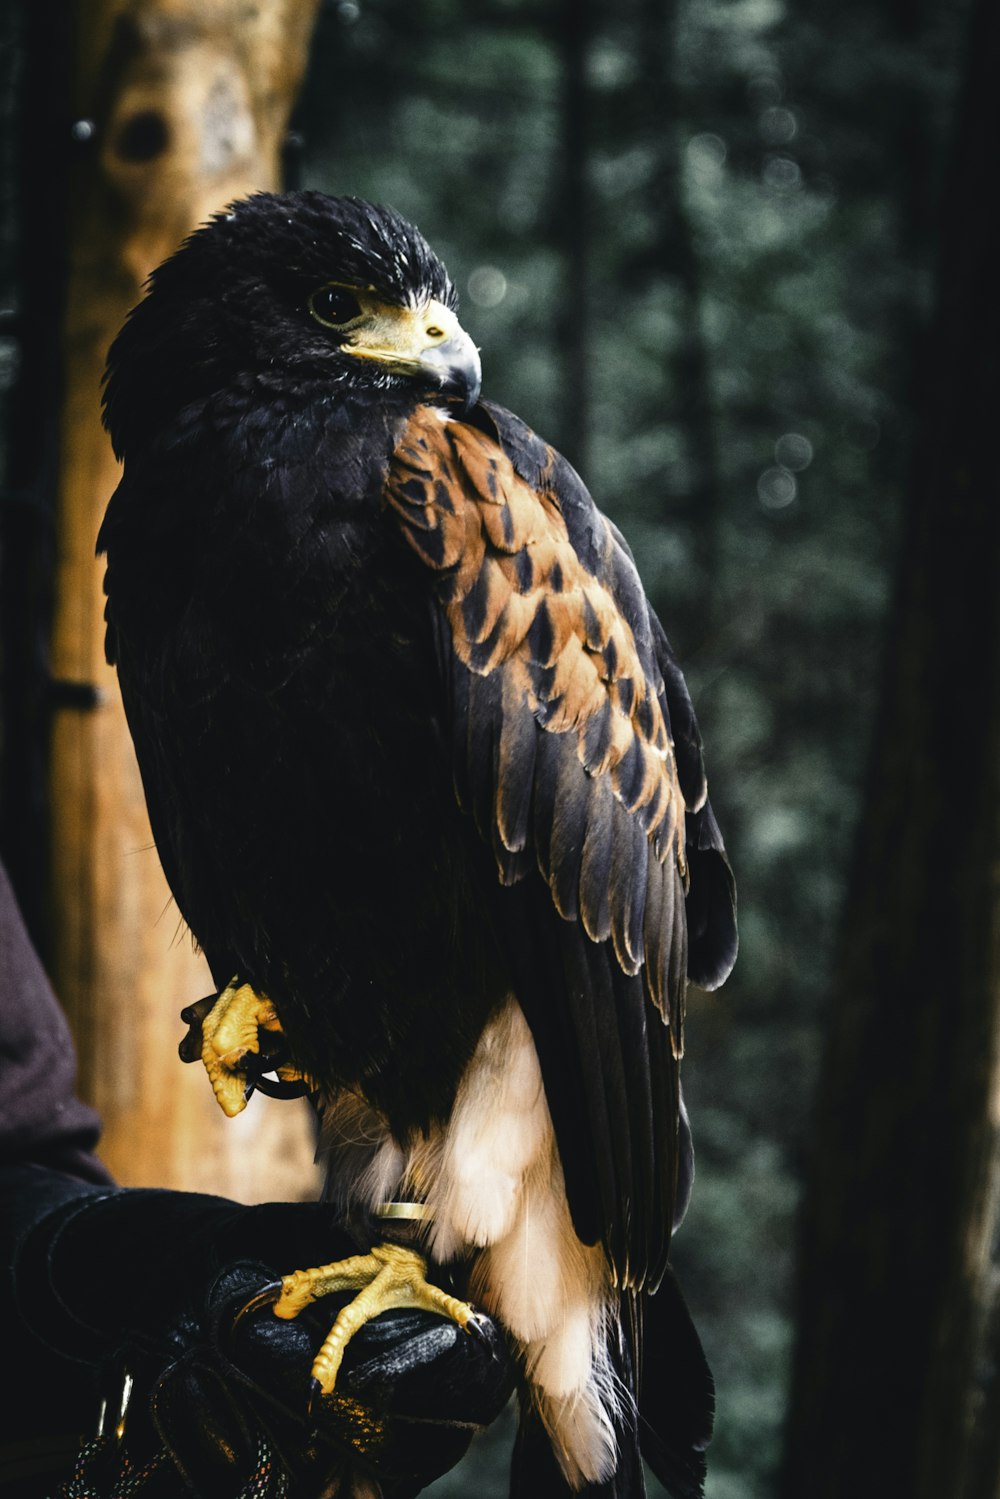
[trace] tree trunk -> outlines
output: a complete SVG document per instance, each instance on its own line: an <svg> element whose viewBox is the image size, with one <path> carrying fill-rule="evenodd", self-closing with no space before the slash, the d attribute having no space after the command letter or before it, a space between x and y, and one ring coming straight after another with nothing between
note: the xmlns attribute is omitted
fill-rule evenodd
<svg viewBox="0 0 1000 1499"><path fill-rule="evenodd" d="M983 210L1000 133L1000 13L990 0L977 0L958 136L941 223L945 226L937 328L928 350L922 430L883 709L833 1005L811 1181L805 1208L798 1337L784 1491L790 1499L888 1499L994 1499L1000 1489L994 1247L999 1223L997 1186L1000 1076L1000 513L996 492L995 401L1000 324L994 285L1000 234Z"/></svg>
<svg viewBox="0 0 1000 1499"><path fill-rule="evenodd" d="M117 482L117 466L100 424L99 393L107 347L151 271L196 224L237 196L278 184L280 152L291 103L303 70L316 0L78 0L73 131L90 149L71 189L55 615L52 652L55 677L97 688L97 706L57 712L52 747L54 979L78 1040L82 1089L105 1119L104 1158L121 1181L216 1190L242 1197L299 1196L313 1185L308 1122L302 1109L254 1103L234 1129L220 1116L202 1070L176 1062L180 1007L214 987L174 911L153 847L140 782L116 682L103 657L102 564L95 557L95 540L106 503Z"/></svg>
<svg viewBox="0 0 1000 1499"><path fill-rule="evenodd" d="M702 636L707 635L717 622L709 615L722 596L718 563L720 506L709 356L702 325L702 289L701 270L684 195L680 112L675 51L679 20L676 0L642 0L639 16L640 76L636 96L636 138L651 142L654 164L648 191L656 231L651 256L645 268L646 279L669 280L676 290L677 320L673 347L667 351L665 374L669 385L672 418L684 437L686 481L682 495L664 474L660 485L669 496L664 516L671 526L683 521L688 528L697 575L691 614L697 613Z"/></svg>
<svg viewBox="0 0 1000 1499"><path fill-rule="evenodd" d="M563 254L566 277L560 306L558 335L562 364L563 401L559 447L577 468L586 474L588 465L591 390L588 374L590 350L590 242L592 230L587 63L593 28L592 0L562 0L560 38L563 70L561 151L560 158L561 185L556 197L556 237Z"/></svg>
<svg viewBox="0 0 1000 1499"><path fill-rule="evenodd" d="M17 289L17 311L8 326L18 348L19 364L7 414L0 568L0 711L0 848L29 931L44 960L50 951L48 743L53 698L48 662L54 549L53 516L57 474L58 420L62 357L63 298L67 247L65 212L72 144L67 127L67 100L70 90L70 16L64 8L38 3L0 11L11 77L2 128L17 163L16 198L10 205L10 237L16 252L12 280Z"/></svg>

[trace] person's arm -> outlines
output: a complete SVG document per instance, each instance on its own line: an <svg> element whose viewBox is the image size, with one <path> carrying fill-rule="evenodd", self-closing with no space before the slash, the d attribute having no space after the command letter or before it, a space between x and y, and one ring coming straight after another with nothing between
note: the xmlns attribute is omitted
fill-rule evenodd
<svg viewBox="0 0 1000 1499"><path fill-rule="evenodd" d="M0 1164L34 1162L81 1181L110 1185L111 1177L93 1152L100 1132L97 1115L76 1097L76 1062L68 1025L26 932L7 874L0 864Z"/></svg>
<svg viewBox="0 0 1000 1499"><path fill-rule="evenodd" d="M69 1360L37 1339L19 1317L15 1307L13 1264L16 1248L34 1224L59 1207L106 1191L114 1184L94 1152L99 1133L98 1116L75 1096L76 1064L68 1026L26 932L6 872L0 864L0 1324L10 1373L0 1411L0 1483L6 1496L45 1490L45 1480L70 1462L82 1435L93 1430L100 1400L96 1369Z"/></svg>

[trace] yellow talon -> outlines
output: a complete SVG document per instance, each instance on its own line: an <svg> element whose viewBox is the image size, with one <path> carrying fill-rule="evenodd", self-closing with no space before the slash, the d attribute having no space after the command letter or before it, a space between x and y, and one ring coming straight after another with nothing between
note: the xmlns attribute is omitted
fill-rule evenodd
<svg viewBox="0 0 1000 1499"><path fill-rule="evenodd" d="M273 1309L280 1318L292 1319L313 1301L335 1292L358 1290L359 1294L342 1309L313 1362L312 1376L326 1395L333 1390L347 1343L366 1322L391 1309L423 1309L451 1319L468 1332L478 1321L475 1309L426 1281L427 1261L417 1252L394 1243L374 1246L368 1255L357 1256L317 1268L297 1271L282 1278L282 1292Z"/></svg>
<svg viewBox="0 0 1000 1499"><path fill-rule="evenodd" d="M272 1001L234 978L221 994L202 1024L202 1041L201 1056L218 1102L228 1117L234 1117L246 1107L246 1072L238 1065L247 1054L259 1052L259 1030L282 1031Z"/></svg>

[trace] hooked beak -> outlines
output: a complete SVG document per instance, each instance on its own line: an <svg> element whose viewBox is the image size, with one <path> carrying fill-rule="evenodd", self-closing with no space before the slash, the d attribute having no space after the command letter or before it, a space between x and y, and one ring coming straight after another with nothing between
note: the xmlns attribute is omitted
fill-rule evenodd
<svg viewBox="0 0 1000 1499"><path fill-rule="evenodd" d="M344 354L375 362L390 370L417 377L427 384L429 394L456 396L461 400L463 414L471 409L479 395L482 375L478 350L451 310L434 300L418 308L390 306L358 290L357 297L363 308L363 318L349 333L341 347Z"/></svg>
<svg viewBox="0 0 1000 1499"><path fill-rule="evenodd" d="M419 361L420 367L437 381L442 394L460 397L462 414L466 414L475 403L481 390L482 372L479 352L469 335L459 327L453 336L423 353Z"/></svg>

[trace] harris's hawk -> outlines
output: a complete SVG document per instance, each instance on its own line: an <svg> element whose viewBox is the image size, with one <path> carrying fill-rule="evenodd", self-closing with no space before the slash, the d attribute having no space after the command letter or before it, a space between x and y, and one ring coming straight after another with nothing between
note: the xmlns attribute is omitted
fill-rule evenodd
<svg viewBox="0 0 1000 1499"><path fill-rule="evenodd" d="M380 1227L370 1255L287 1278L281 1314L334 1287L360 1290L315 1363L317 1381L328 1390L351 1328L390 1305L425 1305L475 1327L471 1308L423 1280L424 1254L505 1325L520 1351L525 1377L513 1491L540 1498L577 1490L620 1496L643 1492L638 1447L677 1495L699 1494L712 1408L711 1377L668 1268L670 1239L691 1182L690 1144L679 1084L686 983L721 984L736 954L733 883L706 792L700 737L681 671L644 593L629 549L568 463L509 412L479 398L480 357L458 321L453 283L422 235L391 210L305 193L253 196L213 219L160 268L111 349L105 419L125 469L99 538L107 557L107 656L117 665L158 849L179 908L205 952L222 991L204 1026L204 1052L222 1107L238 1110L256 1056L280 1029L288 1053L283 1075L302 1074L321 1107L330 1191L349 1215Z"/></svg>

